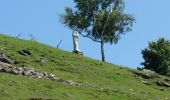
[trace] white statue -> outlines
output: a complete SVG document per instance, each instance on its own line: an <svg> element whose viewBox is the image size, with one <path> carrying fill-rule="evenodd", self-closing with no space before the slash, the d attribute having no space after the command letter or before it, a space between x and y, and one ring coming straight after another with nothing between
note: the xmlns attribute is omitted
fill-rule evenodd
<svg viewBox="0 0 170 100"><path fill-rule="evenodd" d="M73 35L73 45L74 49L73 52L80 52L78 44L78 40L79 36L77 31L74 31L72 35Z"/></svg>

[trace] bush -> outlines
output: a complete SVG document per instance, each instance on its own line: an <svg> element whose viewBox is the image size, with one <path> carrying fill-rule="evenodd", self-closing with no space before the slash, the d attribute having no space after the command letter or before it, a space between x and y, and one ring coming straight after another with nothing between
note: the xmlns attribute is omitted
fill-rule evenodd
<svg viewBox="0 0 170 100"><path fill-rule="evenodd" d="M148 48L146 48L143 50L142 51L143 59L144 57L144 62L140 64L145 66L143 67L146 69L148 69L154 71L157 73L164 75L168 75L169 72L170 74L170 69L169 71L170 65L170 41L163 38L158 39L156 42L150 42Z"/></svg>

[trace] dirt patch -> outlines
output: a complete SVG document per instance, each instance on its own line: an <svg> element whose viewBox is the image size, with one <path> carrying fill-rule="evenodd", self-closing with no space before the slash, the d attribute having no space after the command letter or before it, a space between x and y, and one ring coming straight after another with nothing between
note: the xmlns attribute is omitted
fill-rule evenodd
<svg viewBox="0 0 170 100"><path fill-rule="evenodd" d="M26 49L19 51L18 52L18 53L24 56L31 56L33 54L28 50L24 50Z"/></svg>

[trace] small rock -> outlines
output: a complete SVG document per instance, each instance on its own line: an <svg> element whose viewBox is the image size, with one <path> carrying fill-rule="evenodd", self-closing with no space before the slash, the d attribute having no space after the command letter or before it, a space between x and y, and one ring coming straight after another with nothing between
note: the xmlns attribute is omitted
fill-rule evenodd
<svg viewBox="0 0 170 100"><path fill-rule="evenodd" d="M23 75L28 76L32 75L31 74L29 70L25 71L23 71Z"/></svg>
<svg viewBox="0 0 170 100"><path fill-rule="evenodd" d="M166 91L166 89L162 88L159 89L162 91Z"/></svg>
<svg viewBox="0 0 170 100"><path fill-rule="evenodd" d="M19 71L23 71L23 68L21 67L18 68Z"/></svg>
<svg viewBox="0 0 170 100"><path fill-rule="evenodd" d="M76 83L71 80L66 80L63 82L70 84L70 85L74 85Z"/></svg>
<svg viewBox="0 0 170 100"><path fill-rule="evenodd" d="M43 77L39 76L37 78L41 79Z"/></svg>
<svg viewBox="0 0 170 100"><path fill-rule="evenodd" d="M170 87L170 84L168 83L164 83L164 86L169 87Z"/></svg>
<svg viewBox="0 0 170 100"><path fill-rule="evenodd" d="M161 86L170 87L170 84L165 82L158 81L155 83L159 86Z"/></svg>
<svg viewBox="0 0 170 100"><path fill-rule="evenodd" d="M128 89L133 92L135 90L132 89Z"/></svg>
<svg viewBox="0 0 170 100"><path fill-rule="evenodd" d="M169 98L165 98L165 100L169 100Z"/></svg>
<svg viewBox="0 0 170 100"><path fill-rule="evenodd" d="M1 53L0 56L0 61L4 63L13 64L14 62L14 61L8 58L5 54Z"/></svg>
<svg viewBox="0 0 170 100"><path fill-rule="evenodd" d="M142 80L141 81L141 82L147 85L149 85L151 84L146 81Z"/></svg>
<svg viewBox="0 0 170 100"><path fill-rule="evenodd" d="M154 71L146 69L143 69L144 72L155 73Z"/></svg>
<svg viewBox="0 0 170 100"><path fill-rule="evenodd" d="M170 79L166 78L165 80L166 82L170 82Z"/></svg>

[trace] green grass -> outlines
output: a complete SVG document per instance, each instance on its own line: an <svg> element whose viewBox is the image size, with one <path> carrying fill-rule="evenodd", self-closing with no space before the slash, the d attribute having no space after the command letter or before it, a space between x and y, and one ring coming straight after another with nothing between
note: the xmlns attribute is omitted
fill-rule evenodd
<svg viewBox="0 0 170 100"><path fill-rule="evenodd" d="M79 55L74 54L61 50L42 44L38 43L34 41L28 41L14 38L3 35L0 35L0 48L1 46L0 52L2 52L9 56L9 58L15 60L15 66L22 67L30 67L36 70L51 73L61 78L68 80L72 80L79 83L85 84L92 85L96 87L104 87L109 89L107 90L103 90L96 88L89 88L72 86L47 80L42 80L28 77L18 76L0 72L0 100L30 100L34 98L50 99L59 100L164 100L167 98L170 100L170 88L160 87L153 83L157 80L164 80L165 77L161 76L161 78L151 79L146 80L140 77L134 77L134 75L129 68L119 66L107 63L103 63L99 61ZM23 56L17 52L24 49L28 50L33 54L30 56ZM151 85L146 85L141 82L141 80L145 80L151 83ZM160 88L165 88L167 91L161 91Z"/></svg>

